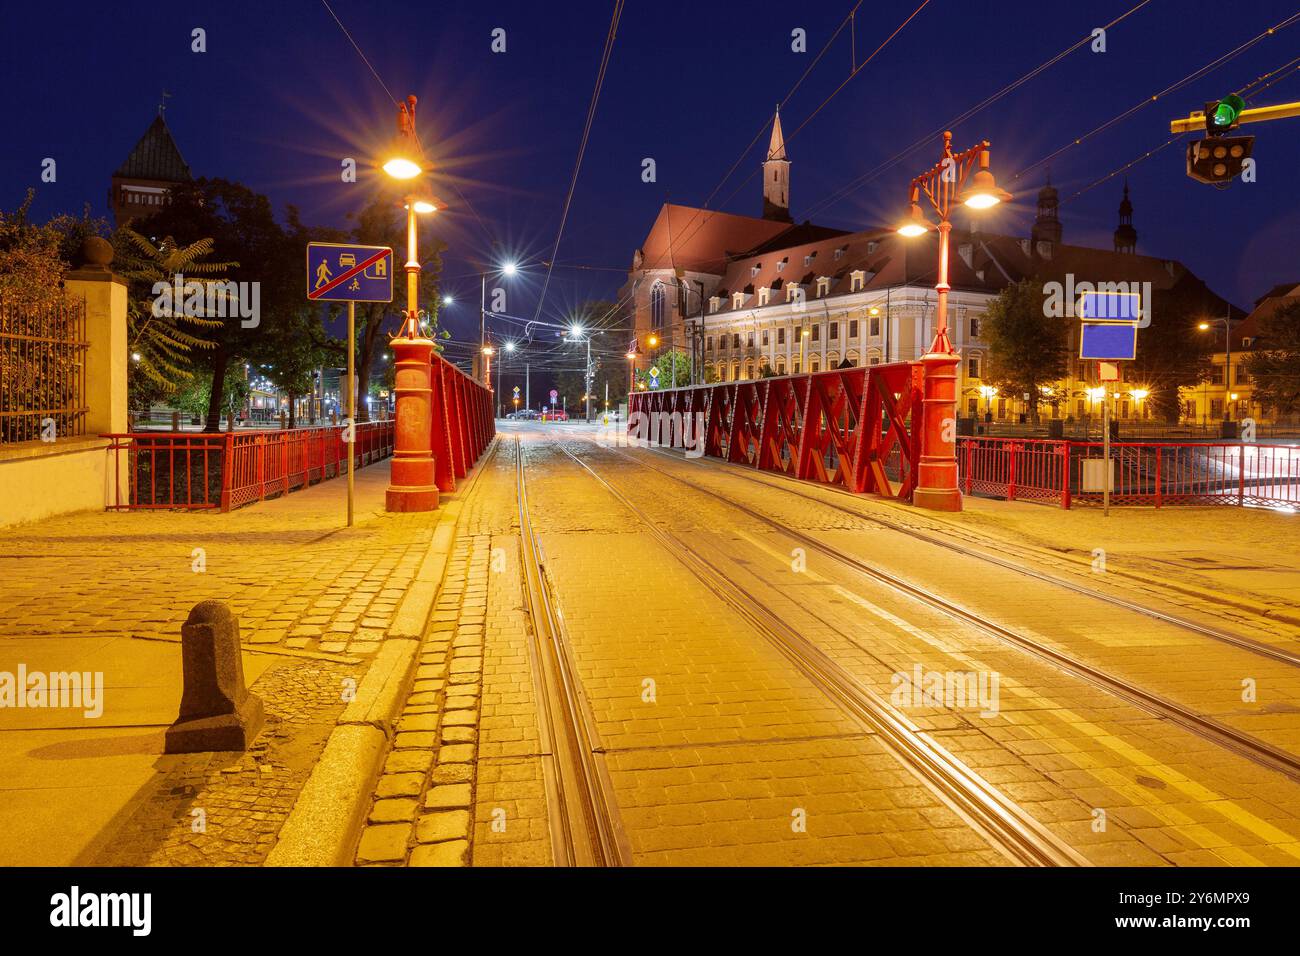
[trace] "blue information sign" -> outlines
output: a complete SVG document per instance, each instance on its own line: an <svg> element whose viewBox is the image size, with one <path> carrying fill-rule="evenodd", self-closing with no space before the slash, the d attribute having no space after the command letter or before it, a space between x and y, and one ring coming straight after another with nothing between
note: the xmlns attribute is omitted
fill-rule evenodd
<svg viewBox="0 0 1300 956"><path fill-rule="evenodd" d="M1080 344L1080 359L1105 361L1134 360L1136 353L1137 325L1130 323L1104 322L1099 323L1084 322L1081 327Z"/></svg>
<svg viewBox="0 0 1300 956"><path fill-rule="evenodd" d="M1141 305L1139 293L1105 291L1081 292L1078 314L1082 320L1127 322L1138 322L1141 318Z"/></svg>
<svg viewBox="0 0 1300 956"><path fill-rule="evenodd" d="M307 245L307 297L312 301L391 302L393 297L393 250L389 247L313 242Z"/></svg>

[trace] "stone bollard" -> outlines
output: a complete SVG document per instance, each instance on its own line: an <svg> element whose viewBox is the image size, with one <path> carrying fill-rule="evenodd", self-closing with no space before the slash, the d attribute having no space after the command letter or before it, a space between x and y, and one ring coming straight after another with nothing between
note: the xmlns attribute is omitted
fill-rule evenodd
<svg viewBox="0 0 1300 956"><path fill-rule="evenodd" d="M248 692L244 682L238 620L224 603L209 599L194 606L182 630L183 690L179 716L166 732L165 752L170 754L215 751L244 751L256 737L263 723L263 706L260 698Z"/></svg>
<svg viewBox="0 0 1300 956"><path fill-rule="evenodd" d="M181 430L180 421L180 413L177 411L172 411L172 432L178 432Z"/></svg>

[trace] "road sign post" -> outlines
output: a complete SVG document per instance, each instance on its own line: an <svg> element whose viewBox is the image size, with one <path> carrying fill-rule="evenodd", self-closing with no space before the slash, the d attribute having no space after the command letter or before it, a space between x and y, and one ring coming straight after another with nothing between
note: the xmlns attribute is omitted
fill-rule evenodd
<svg viewBox="0 0 1300 956"><path fill-rule="evenodd" d="M391 302L393 290L392 277L392 251L391 247L312 242L307 244L307 298L312 301L347 301L347 362L348 422L342 435L348 447L347 498L347 527L354 524L356 408L357 403L355 365L355 302Z"/></svg>

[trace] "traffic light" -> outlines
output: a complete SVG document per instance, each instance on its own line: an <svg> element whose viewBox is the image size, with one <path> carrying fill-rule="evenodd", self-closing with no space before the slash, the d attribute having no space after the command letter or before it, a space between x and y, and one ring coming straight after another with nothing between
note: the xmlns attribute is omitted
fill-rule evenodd
<svg viewBox="0 0 1300 956"><path fill-rule="evenodd" d="M1237 128L1240 124L1240 114L1245 108L1245 104L1241 97L1235 94L1231 94L1217 102L1207 103L1204 112L1206 120L1206 130L1212 136Z"/></svg>
<svg viewBox="0 0 1300 956"><path fill-rule="evenodd" d="M1206 139L1188 143L1186 162L1187 175L1199 182L1210 184L1227 183L1240 174L1246 160L1250 158L1254 141L1254 136L1227 137L1223 136L1212 136Z"/></svg>

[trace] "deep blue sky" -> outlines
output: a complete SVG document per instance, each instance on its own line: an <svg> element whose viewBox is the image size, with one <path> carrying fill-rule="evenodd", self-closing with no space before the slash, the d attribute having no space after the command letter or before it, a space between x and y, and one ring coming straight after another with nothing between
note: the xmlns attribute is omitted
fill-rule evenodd
<svg viewBox="0 0 1300 956"><path fill-rule="evenodd" d="M338 181L342 156L370 157L392 130L394 106L318 0L265 2L6 4L1 91L6 145L0 158L0 207L12 208L30 184L38 188L37 212L78 211L86 201L104 215L109 176L150 122L164 87L173 92L165 115L194 173L234 179L302 209L306 222L339 225L371 186ZM451 244L444 281L460 302L442 317L459 339L476 338L477 284L471 259L488 255L490 236L520 257L549 258L613 2L338 2L332 4L395 95L418 94L421 137L471 205L443 183L436 190L454 205L433 227ZM543 316L554 319L585 298L614 292L637 247L662 201L703 203L852 6L852 0L816 4L629 0L620 29ZM825 197L1126 10L1138 0L1073 3L1012 0L995 4L934 0L798 134L790 137L793 214L800 220ZM958 147L982 137L992 140L994 171L1019 200L989 219L988 230L1027 235L1043 168L1012 183L1013 174L1296 12L1297 0L1257 0L1226 6L1210 0L1155 0L1109 32L1104 55L1082 49L955 129ZM1240 306L1282 281L1299 281L1299 119L1255 126L1259 182L1218 191L1185 178L1181 145L1172 146L1129 172L1141 253L1180 259ZM1300 23L1051 162L1062 198L1167 139L1167 121L1300 56ZM902 212L908 178L934 161L937 142L816 216L816 221L848 229L875 225ZM1116 178L1063 207L1066 240L1109 245L1123 180ZM782 111L788 136L848 74L851 54L846 29ZM870 0L855 20L859 60L892 32L920 0ZM757 167L767 138L763 135L713 202L738 213L760 213ZM532 316L542 283L535 260L508 311ZM1300 98L1300 76L1292 75L1258 97L1261 104ZM58 184L39 184L40 162L47 155L58 160ZM507 29L508 53L489 52L492 28ZM208 53L190 52L190 30L207 30ZM807 30L809 53L790 52L790 32ZM640 181L642 158L657 162L658 183Z"/></svg>

